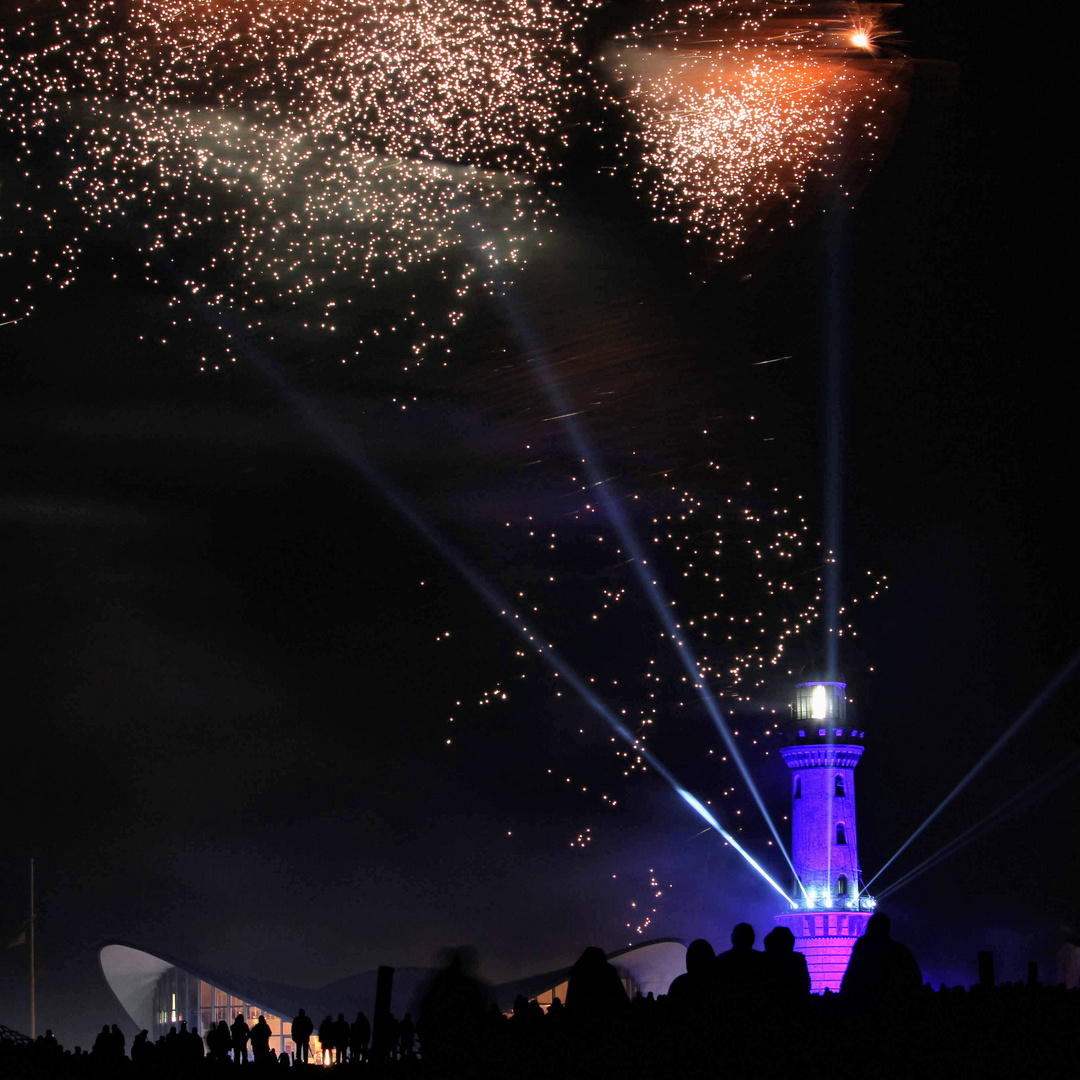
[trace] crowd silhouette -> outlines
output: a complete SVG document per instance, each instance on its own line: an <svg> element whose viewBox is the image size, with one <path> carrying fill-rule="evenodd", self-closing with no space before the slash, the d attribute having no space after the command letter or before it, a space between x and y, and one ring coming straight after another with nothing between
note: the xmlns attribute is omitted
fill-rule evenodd
<svg viewBox="0 0 1080 1080"><path fill-rule="evenodd" d="M474 949L449 949L426 988L417 1020L384 1012L372 1023L362 1011L351 1024L341 1012L318 1023L319 1061L310 1050L315 1024L302 1008L292 1021L293 1058L274 1049L267 1019L222 1021L201 1036L182 1022L153 1043L145 1029L135 1036L127 1055L125 1035L116 1024L104 1026L89 1051L63 1049L50 1030L33 1042L0 1028L0 1077L7 1080L186 1077L222 1073L244 1066L244 1076L323 1065L369 1077L430 1077L434 1080L602 1080L606 1078L734 1078L789 1077L810 1080L858 1072L885 1078L1074 1076L1080 992L1030 983L932 990L923 980L912 951L892 938L888 916L876 912L855 945L839 994L811 995L809 970L790 930L779 926L767 934L759 952L753 927L741 922L731 931L730 948L717 954L708 940L696 939L686 949L686 968L662 995L629 995L624 980L599 947L586 948L570 970L564 1003L556 997L547 1008L520 995L505 1015L478 974Z"/></svg>

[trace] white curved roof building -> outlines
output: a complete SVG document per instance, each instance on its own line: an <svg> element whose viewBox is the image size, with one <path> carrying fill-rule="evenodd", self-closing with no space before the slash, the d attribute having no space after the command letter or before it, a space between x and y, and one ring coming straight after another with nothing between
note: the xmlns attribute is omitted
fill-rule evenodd
<svg viewBox="0 0 1080 1080"><path fill-rule="evenodd" d="M181 1022L202 1034L221 1020L231 1023L239 1012L250 1022L264 1015L271 1028L275 1049L292 1054L291 1019L302 1006L317 1025L322 1016L343 1013L350 1018L363 1010L370 1018L374 1013L376 972L367 972L318 988L304 988L245 977L184 961L158 950L151 951L123 942L111 942L100 949L99 959L106 981L121 1006L139 1029L147 1029L153 1041ZM610 953L607 958L619 972L629 993L664 994L676 976L685 972L686 943L676 939L659 939ZM492 993L501 1010L508 1011L519 994L548 1006L554 996L564 1000L570 968L566 967L495 986ZM398 968L394 977L394 1012L416 1011L423 986L435 971L425 968Z"/></svg>

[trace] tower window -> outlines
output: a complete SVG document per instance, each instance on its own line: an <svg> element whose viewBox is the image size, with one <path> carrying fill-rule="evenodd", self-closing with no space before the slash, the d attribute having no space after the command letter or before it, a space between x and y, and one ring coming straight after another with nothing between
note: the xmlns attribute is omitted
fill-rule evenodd
<svg viewBox="0 0 1080 1080"><path fill-rule="evenodd" d="M793 798L797 799L801 797L801 776L797 776L795 779L795 784Z"/></svg>
<svg viewBox="0 0 1080 1080"><path fill-rule="evenodd" d="M835 778L835 786L834 793L835 797L843 797L845 794L844 783L842 775L837 775Z"/></svg>
<svg viewBox="0 0 1080 1080"><path fill-rule="evenodd" d="M846 845L845 829L843 823L837 825L836 832L836 841L837 845Z"/></svg>
<svg viewBox="0 0 1080 1080"><path fill-rule="evenodd" d="M848 880L845 875L840 875L837 880L837 895L841 897L846 896L848 892Z"/></svg>

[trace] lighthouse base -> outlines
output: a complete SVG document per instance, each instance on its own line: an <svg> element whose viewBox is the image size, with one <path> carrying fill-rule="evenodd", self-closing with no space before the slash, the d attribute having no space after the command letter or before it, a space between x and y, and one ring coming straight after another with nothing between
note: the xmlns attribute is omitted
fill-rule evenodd
<svg viewBox="0 0 1080 1080"><path fill-rule="evenodd" d="M795 950L805 955L810 976L812 993L820 993L826 990L838 992L856 940L863 934L871 912L822 911L793 912L775 916L776 924L790 928L795 937Z"/></svg>

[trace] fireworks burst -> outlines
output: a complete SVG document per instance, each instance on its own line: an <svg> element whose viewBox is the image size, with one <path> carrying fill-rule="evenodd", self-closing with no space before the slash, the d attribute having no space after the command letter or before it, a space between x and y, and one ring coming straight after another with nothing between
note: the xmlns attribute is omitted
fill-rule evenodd
<svg viewBox="0 0 1080 1080"><path fill-rule="evenodd" d="M710 244L719 258L728 257L781 206L790 218L812 174L830 175L842 158L865 156L880 133L900 69L854 59L852 49L869 51L873 23L857 15L839 20L817 16L813 10L779 2L752 6L713 2L667 9L611 43L603 62L619 106L628 108L637 127L619 151L633 170L633 182L652 206L657 219L678 224Z"/></svg>
<svg viewBox="0 0 1080 1080"><path fill-rule="evenodd" d="M149 280L176 278L179 298L196 300L231 357L229 324L268 335L298 333L305 347L329 346L344 359L404 351L409 366L434 350L444 351L472 296L506 288L549 223L554 204L536 182L557 168L586 86L576 40L596 0L390 0L377 6L357 0L93 0L78 7L62 1L23 8L0 34L0 127L10 138L0 258L24 261L18 288L3 300L0 323L30 313L42 280L61 288L73 283L87 236L102 228L137 238ZM811 174L833 170L854 135L868 144L878 135L900 67L868 59L883 32L876 12L831 20L782 2L742 8L715 2L665 10L613 42L603 63L637 130L621 149L636 183L659 217L679 224L727 257L779 206L793 210Z"/></svg>
<svg viewBox="0 0 1080 1080"><path fill-rule="evenodd" d="M40 236L26 268L62 287L72 283L86 233L98 225L134 232L147 256L166 256L183 279L183 288L218 316L240 315L249 330L271 330L281 324L281 308L309 335L348 340L341 352L355 356L388 335L401 334L414 360L445 341L472 291L500 289L523 262L551 205L529 177L551 168L565 137L565 114L576 94L563 69L576 58L572 37L587 4L559 9L545 0L395 0L375 6L350 0L306 0L269 4L256 0L95 0L87 6L33 9L0 36L0 116L13 138L22 187L7 209L10 238ZM441 301L414 304L417 294L364 304L361 289L379 289L422 267L425 296L438 291ZM0 320L19 318L33 310L35 280L29 272L23 292L5 303ZM30 247L20 239L5 256L23 255ZM73 208L79 223L59 240Z"/></svg>

